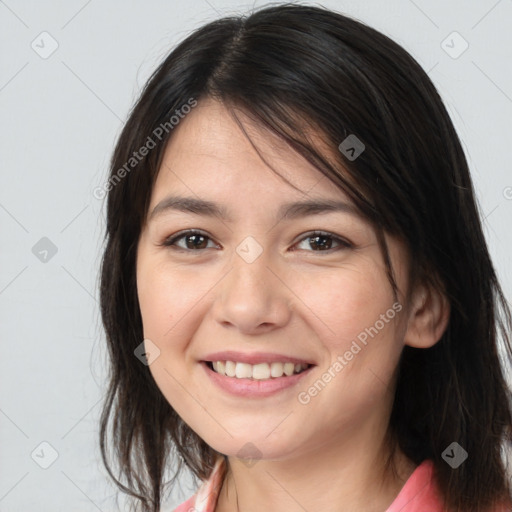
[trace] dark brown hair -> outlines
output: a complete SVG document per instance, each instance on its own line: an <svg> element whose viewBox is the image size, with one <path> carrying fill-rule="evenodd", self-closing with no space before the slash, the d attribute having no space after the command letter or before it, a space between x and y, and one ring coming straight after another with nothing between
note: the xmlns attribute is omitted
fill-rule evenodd
<svg viewBox="0 0 512 512"><path fill-rule="evenodd" d="M144 337L136 287L136 249L165 147L174 129L169 117L192 99L211 97L223 102L233 114L237 108L285 141L349 195L376 229L392 286L396 285L382 233L394 234L406 243L416 280L427 281L446 295L451 309L448 327L439 342L430 349L404 348L399 365L395 397L389 428L394 441L415 464L430 458L448 510L455 512L489 512L497 501L511 499L511 485L507 479L504 451L512 446L511 393L504 378L504 364L512 362L511 316L488 253L465 154L447 112L432 82L414 59L391 39L362 23L320 7L281 4L256 11L249 15L216 20L195 31L171 52L150 78L121 132L112 158L107 200L106 241L101 270L101 311L111 362L110 382L101 420L101 453L110 475L123 491L138 499L144 512L158 512L163 496L165 470L171 462L177 465L177 478L184 464L201 480L209 476L216 453L185 424L159 391L148 369L133 353ZM442 458L443 451L455 440L469 453L469 459L454 470ZM352 133L365 144L365 151L354 161L337 149L339 144ZM308 137L304 125L312 127L333 150L326 156ZM134 166L126 164L141 147L148 144L148 136L158 143ZM109 456L109 446L120 473L115 476ZM499 341L505 357L500 363Z"/></svg>

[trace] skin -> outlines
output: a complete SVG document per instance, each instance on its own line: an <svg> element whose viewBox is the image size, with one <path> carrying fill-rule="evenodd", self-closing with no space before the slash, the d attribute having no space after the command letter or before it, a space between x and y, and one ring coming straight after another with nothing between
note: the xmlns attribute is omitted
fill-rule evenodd
<svg viewBox="0 0 512 512"><path fill-rule="evenodd" d="M416 466L400 452L396 454L398 478L383 469L389 448L385 435L392 406L395 370L404 344L426 349L438 341L448 321L448 307L444 298L423 284L409 290L407 249L400 241L386 236L400 295L401 309L307 405L298 401L299 392L307 391L366 328L372 326L395 302L374 231L364 218L348 212L330 212L289 220L275 218L278 207L285 202L324 198L349 201L347 196L311 165L269 133L263 131L239 113L248 135L266 160L300 190L296 190L268 168L223 105L206 98L174 130L153 189L149 212L171 193L211 200L225 206L233 217L232 221L166 209L148 220L140 236L137 260L137 286L145 337L159 348L160 354L149 367L159 389L185 422L215 450L228 456L230 468L217 504L217 512L245 511L384 511L392 502ZM267 398L250 399L232 396L212 384L199 361L209 353L221 350L278 352L316 362L315 368L296 385ZM197 250L185 237L175 242L182 250L161 245L166 239L185 229L200 229L207 237ZM235 250L247 236L252 236L264 250L256 260L248 264ZM330 252L316 246L310 234L314 229L332 233ZM249 464L236 455L249 442L259 450L257 463ZM336 236L352 243L350 247L337 245Z"/></svg>

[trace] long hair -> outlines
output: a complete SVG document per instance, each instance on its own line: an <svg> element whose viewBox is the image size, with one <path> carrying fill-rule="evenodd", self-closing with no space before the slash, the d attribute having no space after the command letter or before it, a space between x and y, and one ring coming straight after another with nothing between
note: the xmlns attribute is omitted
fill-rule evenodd
<svg viewBox="0 0 512 512"><path fill-rule="evenodd" d="M261 9L247 16L225 17L197 29L169 54L148 80L118 139L107 184L106 238L100 277L101 311L111 365L108 391L101 418L100 443L104 464L120 489L137 499L144 512L157 512L163 498L165 468L172 463L177 467L173 482L185 465L196 478L206 479L211 472L216 453L185 424L162 395L150 373L133 353L144 339L136 286L136 249L166 144L189 106L207 96L222 102L234 116L239 108L262 127L279 136L349 196L376 230L391 285L396 288L383 233L393 234L405 242L410 254L414 281L427 281L446 295L451 307L449 323L440 341L430 349L403 348L389 428L394 442L416 464L431 458L446 508L453 512L489 512L497 502L512 498L503 449L512 447L511 392L504 377L505 365L512 361L511 316L488 252L465 155L455 129L436 89L422 68L405 50L389 38L362 23L320 7L284 4ZM455 441L469 453L469 458L455 470L443 460L443 451ZM356 160L337 148L351 134L364 143L365 149ZM312 128L332 150L328 155L310 140L304 127Z"/></svg>

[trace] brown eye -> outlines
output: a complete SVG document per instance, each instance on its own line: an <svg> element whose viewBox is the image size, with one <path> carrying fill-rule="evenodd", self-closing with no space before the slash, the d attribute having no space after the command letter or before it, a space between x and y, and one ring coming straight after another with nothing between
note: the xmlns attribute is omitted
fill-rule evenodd
<svg viewBox="0 0 512 512"><path fill-rule="evenodd" d="M298 245L306 243L308 240L305 250L311 252L327 252L331 253L338 250L345 249L353 247L353 245L345 240L331 233L327 232L316 231L309 234L300 241ZM196 251L200 251L209 248L208 243L213 243L210 237L201 231L193 230L189 230L172 236L165 240L162 245L189 252ZM217 247L214 243L213 248Z"/></svg>
<svg viewBox="0 0 512 512"><path fill-rule="evenodd" d="M164 241L162 245L167 246L173 246L179 249L187 250L192 251L204 249L208 248L208 242L210 239L208 236L199 231L190 230L174 236ZM183 240L183 242L181 245L176 243Z"/></svg>
<svg viewBox="0 0 512 512"><path fill-rule="evenodd" d="M313 252L331 252L333 251L352 247L352 244L331 233L325 232L315 231L302 239L300 243L309 240L309 248L311 248ZM333 243L335 246L333 249Z"/></svg>

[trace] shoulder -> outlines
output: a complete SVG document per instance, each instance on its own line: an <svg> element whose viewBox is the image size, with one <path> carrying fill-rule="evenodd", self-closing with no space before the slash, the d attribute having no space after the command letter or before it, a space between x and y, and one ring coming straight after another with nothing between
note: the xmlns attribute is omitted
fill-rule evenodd
<svg viewBox="0 0 512 512"><path fill-rule="evenodd" d="M194 495L185 502L181 504L176 508L172 511L175 512L195 512L195 506L194 508L196 494Z"/></svg>
<svg viewBox="0 0 512 512"><path fill-rule="evenodd" d="M433 460L425 460L414 470L393 502L386 512L445 512L442 499L434 473L434 465ZM494 512L512 512L512 505L503 504L495 508Z"/></svg>
<svg viewBox="0 0 512 512"><path fill-rule="evenodd" d="M185 502L175 508L173 512L214 512L221 487L223 482L226 469L226 465L224 456L219 456L216 461L209 478L203 482L197 492Z"/></svg>
<svg viewBox="0 0 512 512"><path fill-rule="evenodd" d="M425 460L414 470L395 499L386 512L420 512L426 510L433 512L443 512L442 502L438 488L434 476L432 460Z"/></svg>

